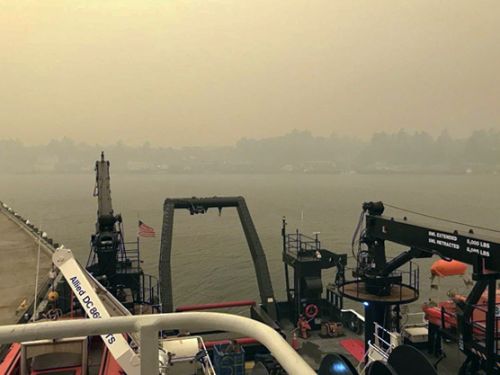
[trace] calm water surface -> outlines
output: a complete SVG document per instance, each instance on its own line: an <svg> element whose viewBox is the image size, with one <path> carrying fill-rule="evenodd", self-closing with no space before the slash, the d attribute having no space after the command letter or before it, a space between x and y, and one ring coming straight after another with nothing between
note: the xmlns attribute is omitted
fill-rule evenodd
<svg viewBox="0 0 500 375"><path fill-rule="evenodd" d="M380 200L433 215L500 229L500 176L490 175L479 176L397 175L134 175L112 173L111 183L114 209L123 215L127 241L135 239L138 218L155 228L159 236L140 240L145 271L157 275L163 203L166 197L243 195L246 199L266 253L275 292L278 298L285 297L280 234L282 216L286 216L291 230L298 228L308 235L319 231L324 246L334 251L350 253L350 242L363 201ZM175 215L173 260L174 296L176 304L250 298L256 298L258 294L253 265L235 209L225 209L220 217L216 209L204 215L191 216L186 212L178 211ZM94 229L96 214L96 200L92 195L95 178L93 174L69 175L0 175L0 199L43 228L54 239L72 249L83 264L87 260L90 236ZM434 260L418 260L421 268L421 295L424 300L434 293L429 290L429 266ZM451 288L464 292L464 285L459 277L442 280L438 294L443 295ZM409 218L429 225L429 220L407 214ZM324 284L332 280L332 271L324 274ZM401 217L404 213L388 210L388 214ZM391 247L389 252L395 254L404 248Z"/></svg>

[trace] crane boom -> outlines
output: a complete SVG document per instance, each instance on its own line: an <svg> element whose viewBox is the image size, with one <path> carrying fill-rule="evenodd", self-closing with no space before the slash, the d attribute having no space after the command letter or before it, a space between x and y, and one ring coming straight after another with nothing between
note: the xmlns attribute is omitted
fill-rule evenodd
<svg viewBox="0 0 500 375"><path fill-rule="evenodd" d="M482 367L489 373L499 373L500 356L496 349L497 333L500 322L500 316L496 316L499 306L496 299L497 283L500 278L500 240L489 237L475 235L471 229L467 234L409 223L407 219L398 219L382 216L385 207L382 202L369 202L362 204L366 222L361 241L368 247L366 264L358 263L357 276L365 282L367 292L380 296L390 293L393 284L401 281L400 277L390 276L393 271L415 258L423 258L437 255L447 260L456 260L473 266L472 278L477 282L465 300L457 305L456 311L459 347L468 357L463 366L464 372L469 362ZM386 257L385 248L385 241L397 243L411 248L388 261ZM473 313L478 308L482 309L485 317L480 323L484 328L484 337L475 337L474 332L475 323ZM487 289L486 303L478 307L478 301Z"/></svg>
<svg viewBox="0 0 500 375"><path fill-rule="evenodd" d="M99 298L87 277L86 273L75 259L71 250L63 248L58 248L53 255L53 262L60 270L83 308L90 319L108 318L111 316L103 303ZM126 340L123 335L110 333L101 337L106 346L117 362L128 375L140 375L140 360L139 355L134 352Z"/></svg>
<svg viewBox="0 0 500 375"><path fill-rule="evenodd" d="M102 151L100 160L96 161L95 167L96 177L96 183L93 195L97 197L98 203L96 227L95 234L92 235L91 242L92 249L87 266L88 270L97 277L105 277L109 280L113 280L118 268L118 259L119 253L124 251L123 237L120 228L122 220L121 215L115 215L113 210L112 203L110 185L110 162L106 160ZM110 288L114 293L116 285L110 285Z"/></svg>
<svg viewBox="0 0 500 375"><path fill-rule="evenodd" d="M94 196L98 196L98 217L107 216L113 216L113 212L111 195L110 184L109 161L105 160L104 155L102 151L100 160L96 161L95 169L96 173L96 183L94 191Z"/></svg>
<svg viewBox="0 0 500 375"><path fill-rule="evenodd" d="M369 240L378 240L389 241L412 247L417 248L425 252L438 255L442 257L457 260L475 266L480 261L487 270L500 272L500 240L482 236L478 236L472 233L465 234L458 231L447 231L436 228L419 225L408 222L408 220L399 220L375 214L375 212L370 210L371 205L367 205L368 213L366 217L366 230L365 237Z"/></svg>

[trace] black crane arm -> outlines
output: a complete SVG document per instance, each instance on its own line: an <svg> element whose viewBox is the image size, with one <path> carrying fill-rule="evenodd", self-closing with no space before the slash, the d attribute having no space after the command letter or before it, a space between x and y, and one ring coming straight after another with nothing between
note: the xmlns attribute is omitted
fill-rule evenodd
<svg viewBox="0 0 500 375"><path fill-rule="evenodd" d="M111 279L116 274L117 255L120 250L123 249L123 239L120 231L121 215L115 215L113 209L112 204L110 184L110 162L106 160L102 151L100 160L96 161L95 167L96 177L96 183L93 196L97 197L98 205L96 227L95 232L92 236L91 241L92 250L87 263L87 269L96 276L106 276ZM96 255L97 259L93 256Z"/></svg>
<svg viewBox="0 0 500 375"><path fill-rule="evenodd" d="M474 266L474 272L479 271L483 267L491 271L500 272L500 240L476 235L472 233L465 234L458 231L450 231L414 224L405 219L400 220L382 215L384 205L380 202L370 202L363 205L367 211L365 233L365 241L375 244L381 241L388 241L411 247L410 251L401 255L408 261L412 259L430 256L434 254L447 259L457 260ZM377 266L381 271L399 258L398 262L402 261L400 256L390 262L383 265L381 260Z"/></svg>
<svg viewBox="0 0 500 375"><path fill-rule="evenodd" d="M362 204L365 214L365 228L361 241L367 245L367 264L358 265L357 273L366 283L367 291L380 295L390 290L391 284L399 280L390 273L412 259L437 255L445 259L456 260L473 266L473 278L477 282L464 302L457 305L456 311L459 347L473 363L481 365L488 374L497 373L500 360L496 347L499 319L496 314L498 308L496 283L500 276L500 239L476 235L471 231L464 233L410 223L406 218L399 219L383 216L384 206L382 202L370 202ZM485 327L483 336L476 336L473 327L475 323L473 313L480 298L487 290L487 306L482 305L485 317L481 322ZM388 262L385 253L385 240L411 247L408 251L403 252Z"/></svg>
<svg viewBox="0 0 500 375"><path fill-rule="evenodd" d="M96 177L96 183L94 191L94 196L98 197L98 211L97 213L98 219L105 217L113 217L113 212L111 195L110 184L109 161L105 160L104 156L104 152L102 152L100 161L96 161L95 167Z"/></svg>

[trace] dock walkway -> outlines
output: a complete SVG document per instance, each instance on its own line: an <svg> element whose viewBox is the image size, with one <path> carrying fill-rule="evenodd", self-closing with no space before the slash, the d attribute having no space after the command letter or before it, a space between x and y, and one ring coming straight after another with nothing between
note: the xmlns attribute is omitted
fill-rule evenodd
<svg viewBox="0 0 500 375"><path fill-rule="evenodd" d="M34 229L27 225L22 218L0 202L0 273L1 277L0 292L2 299L0 303L0 325L17 323L23 319L24 314L30 310L34 301L36 271L38 244L40 235ZM51 267L51 254L54 248L44 239L40 239L40 264L38 288L39 296L46 294L48 286L48 274Z"/></svg>

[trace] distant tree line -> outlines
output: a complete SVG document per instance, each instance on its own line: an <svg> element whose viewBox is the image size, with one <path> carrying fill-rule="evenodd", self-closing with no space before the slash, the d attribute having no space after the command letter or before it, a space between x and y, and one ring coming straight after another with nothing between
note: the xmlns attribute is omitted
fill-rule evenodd
<svg viewBox="0 0 500 375"><path fill-rule="evenodd" d="M154 147L147 142L141 146L126 145L121 142L107 146L79 143L67 138L51 141L45 145L26 145L17 140L0 140L0 173L77 173L91 170L102 149L112 162L114 171L166 173L343 173L347 172L376 173L481 173L500 172L500 130L479 130L464 138L454 138L446 130L435 138L425 132L409 132L404 130L394 133L376 132L368 142L355 138L333 135L327 137L315 136L309 132L296 130L283 136L260 139L241 139L235 146L217 147L186 147L182 148Z"/></svg>

